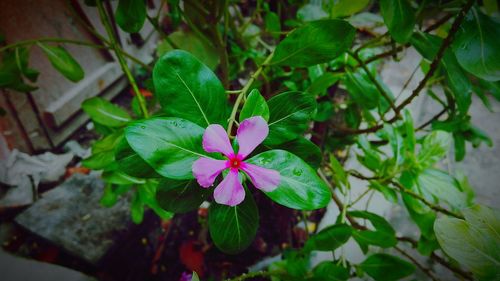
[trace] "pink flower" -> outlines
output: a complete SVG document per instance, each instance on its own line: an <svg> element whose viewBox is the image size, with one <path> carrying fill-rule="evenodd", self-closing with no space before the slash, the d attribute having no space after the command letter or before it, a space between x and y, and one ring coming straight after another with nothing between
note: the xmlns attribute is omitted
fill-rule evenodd
<svg viewBox="0 0 500 281"><path fill-rule="evenodd" d="M239 151L235 154L231 145L228 137L223 127L217 124L208 126L203 136L203 147L206 152L218 152L227 157L227 160L219 160L203 157L194 162L192 167L193 175L201 186L206 188L212 185L219 174L226 169L230 169L226 176L215 189L214 194L215 201L220 204L232 206L238 205L244 200L245 194L244 188L239 180L239 170L245 172L255 187L261 190L268 192L273 191L278 185L280 181L280 175L278 171L265 168L244 162L243 161L267 136L269 132L268 124L261 116L255 116L242 121L238 129L236 138L239 146Z"/></svg>

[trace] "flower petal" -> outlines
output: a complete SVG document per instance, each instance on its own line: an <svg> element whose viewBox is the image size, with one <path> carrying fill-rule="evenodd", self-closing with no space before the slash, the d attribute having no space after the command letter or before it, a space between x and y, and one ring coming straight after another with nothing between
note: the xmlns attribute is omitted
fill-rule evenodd
<svg viewBox="0 0 500 281"><path fill-rule="evenodd" d="M269 132L269 128L267 122L260 116L255 116L244 120L240 125L237 131L237 138L239 146L239 150L238 153L243 159L247 156L261 143L262 143L267 136Z"/></svg>
<svg viewBox="0 0 500 281"><path fill-rule="evenodd" d="M221 183L215 188L214 195L215 200L217 203L231 206L235 206L239 204L243 201L245 196L245 192L243 187L238 178L238 169L231 169L230 171Z"/></svg>
<svg viewBox="0 0 500 281"><path fill-rule="evenodd" d="M242 163L241 168L249 177L255 187L264 191L267 192L273 191L279 185L280 181L280 175L278 171L261 167L256 165L246 163Z"/></svg>
<svg viewBox="0 0 500 281"><path fill-rule="evenodd" d="M230 143L228 136L226 132L222 126L217 124L212 124L207 127L203 135L203 140L202 144L205 151L210 152L219 152L223 154L227 157L234 155L234 151Z"/></svg>
<svg viewBox="0 0 500 281"><path fill-rule="evenodd" d="M193 163L192 167L192 171L194 176L199 184L203 187L207 187L211 186L214 182L216 178L223 170L227 168L227 160L217 160L205 157L201 157Z"/></svg>

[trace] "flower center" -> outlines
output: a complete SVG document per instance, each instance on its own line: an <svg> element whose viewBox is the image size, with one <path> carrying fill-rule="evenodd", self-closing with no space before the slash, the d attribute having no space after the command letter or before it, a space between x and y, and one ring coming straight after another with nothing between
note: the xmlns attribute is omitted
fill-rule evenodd
<svg viewBox="0 0 500 281"><path fill-rule="evenodd" d="M241 157L240 157L237 155L234 156L229 158L228 160L228 164L231 169L239 169L241 167L242 161Z"/></svg>

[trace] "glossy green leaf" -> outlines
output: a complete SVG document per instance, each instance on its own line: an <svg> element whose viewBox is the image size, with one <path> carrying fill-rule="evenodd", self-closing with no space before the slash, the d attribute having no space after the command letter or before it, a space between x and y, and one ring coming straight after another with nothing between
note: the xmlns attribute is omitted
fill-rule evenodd
<svg viewBox="0 0 500 281"><path fill-rule="evenodd" d="M118 131L95 142L92 146L92 155L82 161L82 166L95 170L99 170L103 169L108 170L112 170L116 168L115 157L114 149L123 138L123 131Z"/></svg>
<svg viewBox="0 0 500 281"><path fill-rule="evenodd" d="M350 277L349 270L341 266L336 264L331 261L323 261L316 266L313 270L313 275L315 279L313 280L330 281L347 281Z"/></svg>
<svg viewBox="0 0 500 281"><path fill-rule="evenodd" d="M274 191L264 193L275 202L293 209L306 210L313 210L325 207L331 199L331 193L328 187L318 176L315 170L294 154L283 150L271 150L259 154L245 161L266 168L275 170L280 173L280 184Z"/></svg>
<svg viewBox="0 0 500 281"><path fill-rule="evenodd" d="M135 33L140 31L143 26L145 22L147 13L146 8L146 2L143 0L119 0L115 15L116 22L121 29L129 33Z"/></svg>
<svg viewBox="0 0 500 281"><path fill-rule="evenodd" d="M314 80L311 84L306 90L308 92L314 95L323 95L325 94L327 89L338 81L341 77L341 75L336 74L328 72L326 72Z"/></svg>
<svg viewBox="0 0 500 281"><path fill-rule="evenodd" d="M370 256L359 265L362 270L377 281L389 281L398 280L403 278L412 274L416 269L414 265L397 257L391 255L385 254L379 253L381 254L375 254Z"/></svg>
<svg viewBox="0 0 500 281"><path fill-rule="evenodd" d="M355 1L347 0L339 0L334 2L331 9L331 16L334 17L345 17L350 16L359 12L365 8L370 2L370 0L359 0Z"/></svg>
<svg viewBox="0 0 500 281"><path fill-rule="evenodd" d="M181 181L169 179L162 179L159 184L156 196L159 205L165 210L175 213L183 213L198 209L202 202L207 199L208 194L207 189L203 188L197 184L195 180L187 180Z"/></svg>
<svg viewBox="0 0 500 281"><path fill-rule="evenodd" d="M92 121L106 126L113 127L120 127L126 125L131 119L130 115L123 109L104 99L99 97L94 97L84 101L82 104L82 108L90 117Z"/></svg>
<svg viewBox="0 0 500 281"><path fill-rule="evenodd" d="M157 178L161 176L148 164L131 148L126 139L122 139L116 147L115 152L115 159L117 163L120 170L125 173L131 176L141 178Z"/></svg>
<svg viewBox="0 0 500 281"><path fill-rule="evenodd" d="M61 46L52 46L45 44L39 42L38 45L43 51L51 63L53 67L61 73L65 77L73 82L77 82L84 78L84 71L80 65L72 56L66 49Z"/></svg>
<svg viewBox="0 0 500 281"><path fill-rule="evenodd" d="M351 70L346 70L346 74L343 80L349 94L355 103L356 103L367 109L373 109L378 105L380 100L382 96L381 94L364 71L359 69L353 73Z"/></svg>
<svg viewBox="0 0 500 281"><path fill-rule="evenodd" d="M413 31L416 21L416 11L414 11L409 0L380 0L380 7L384 22L388 28L390 35L399 43L407 43L412 35Z"/></svg>
<svg viewBox="0 0 500 281"><path fill-rule="evenodd" d="M251 194L247 190L245 199L242 203L234 207L213 203L210 205L208 217L208 221L209 231L212 239L217 248L226 253L231 254L236 254L246 249L252 242L256 234L259 223L259 212Z"/></svg>
<svg viewBox="0 0 500 281"><path fill-rule="evenodd" d="M350 226L343 224L336 224L328 227L322 230L308 239L304 248L308 251L318 250L319 251L333 251L347 242L351 236L352 230Z"/></svg>
<svg viewBox="0 0 500 281"><path fill-rule="evenodd" d="M164 112L170 116L179 117L195 123L203 127L213 124L226 124L228 116L227 113L227 101L225 91L221 83L215 74L211 70L192 55L185 51L179 50L175 50L167 53L156 63L153 73L153 79L156 91L156 94Z"/></svg>
<svg viewBox="0 0 500 281"><path fill-rule="evenodd" d="M269 119L269 108L266 101L257 89L253 89L248 96L242 109L241 110L239 117L240 122L248 118L255 116L262 116L267 122Z"/></svg>
<svg viewBox="0 0 500 281"><path fill-rule="evenodd" d="M193 177L191 169L193 162L203 156L202 143L202 137L204 129L193 123L183 119L171 117L157 117L131 123L125 130L125 136L132 149L162 176L174 179L192 179Z"/></svg>
<svg viewBox="0 0 500 281"><path fill-rule="evenodd" d="M219 56L216 49L211 45L209 41L201 39L199 36L192 32L177 31L168 35L169 40L174 43L176 48L186 51L190 53L207 66L212 70L216 68L219 62ZM175 49L166 39L158 45L156 54L157 53L158 57L162 56L166 53Z"/></svg>
<svg viewBox="0 0 500 281"><path fill-rule="evenodd" d="M482 13L479 9L473 7L466 16L454 40L453 49L459 63L465 70L482 79L489 81L496 81L500 80L500 56L499 52L500 48L500 23Z"/></svg>
<svg viewBox="0 0 500 281"><path fill-rule="evenodd" d="M434 227L438 241L445 253L473 272L473 273L478 280L498 280L500 277L500 272L498 269L500 266L500 241L498 223L500 213L496 210L487 210L491 215L476 211L480 218L479 222L476 221L477 217L468 214L467 221L454 218L444 217L436 220Z"/></svg>
<svg viewBox="0 0 500 281"><path fill-rule="evenodd" d="M303 137L299 137L291 141L274 146L272 146L272 149L279 149L288 151L294 154L299 157L312 167L316 169L320 166L322 158L322 154L320 148L310 141Z"/></svg>
<svg viewBox="0 0 500 281"><path fill-rule="evenodd" d="M271 61L271 64L285 65L299 67L305 67L330 61L337 57L349 48L353 42L355 34L355 29L346 21L334 19L322 20L310 22L290 33L276 48L275 53Z"/></svg>
<svg viewBox="0 0 500 281"><path fill-rule="evenodd" d="M315 113L317 105L315 99L309 94L301 92L286 92L275 96L268 100L268 104L270 112L269 125L269 134L264 143L271 145L276 145L295 139L305 132L309 125L309 121L311 120Z"/></svg>

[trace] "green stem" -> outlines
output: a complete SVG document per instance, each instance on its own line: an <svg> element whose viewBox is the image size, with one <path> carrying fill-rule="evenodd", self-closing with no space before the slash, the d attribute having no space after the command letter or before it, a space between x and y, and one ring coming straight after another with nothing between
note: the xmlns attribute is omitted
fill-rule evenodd
<svg viewBox="0 0 500 281"><path fill-rule="evenodd" d="M1 48L0 49L0 53L9 49L16 48L22 46L29 45L33 45L42 42L58 43L71 44L76 45L85 46L98 49L114 49L110 46L101 45L90 42L61 38L44 37L44 38L33 39L20 41L12 44L7 45ZM120 49L123 55L136 63L152 72L152 67L148 65L132 55Z"/></svg>
<svg viewBox="0 0 500 281"><path fill-rule="evenodd" d="M144 118L148 118L149 114L147 109L145 97L141 94L134 78L123 56L122 51L117 42L112 28L102 4L102 0L98 0L96 1L101 21L103 24L110 40L111 45L114 50L119 62L122 69L130 83L135 94L138 100L140 108Z"/></svg>
<svg viewBox="0 0 500 281"><path fill-rule="evenodd" d="M264 61L251 76L247 83L246 84L242 89L240 93L239 93L232 110L231 114L229 118L229 122L227 130L228 135L231 135L232 128L234 123L237 111L242 100L245 95L246 95L250 88L253 83L261 73L262 72L264 67L270 62L274 54L275 53L270 53L269 55Z"/></svg>

